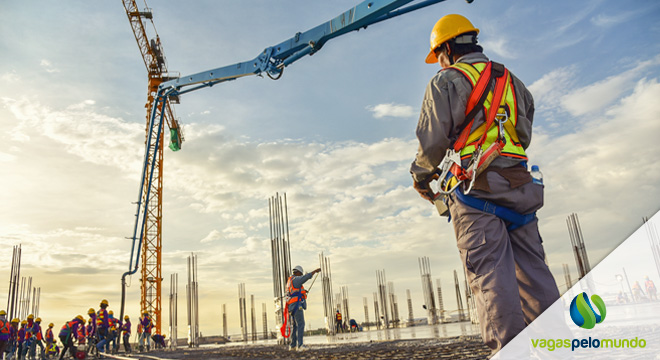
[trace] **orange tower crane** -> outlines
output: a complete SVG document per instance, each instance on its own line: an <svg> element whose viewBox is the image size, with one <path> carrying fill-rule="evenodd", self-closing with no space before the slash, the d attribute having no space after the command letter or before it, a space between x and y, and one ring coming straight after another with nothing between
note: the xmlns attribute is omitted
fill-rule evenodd
<svg viewBox="0 0 660 360"><path fill-rule="evenodd" d="M157 148L145 141L148 147L146 150L150 159L157 158L153 166L149 165L146 171L153 176L154 182L144 184L144 194L148 193L146 188L151 187L151 196L147 202L146 195L142 199L145 210L144 235L141 256L141 296L140 303L141 311L148 311L154 323L157 334L161 332L161 313L162 305L161 301L162 283L162 218L163 174L163 135L161 131ZM154 27L152 11L146 6L140 11L135 0L123 0L123 4L148 73L148 99L146 103L146 136L158 136L154 129L149 127L149 120L153 110L154 98L161 83L173 79L168 74L166 62L158 35ZM184 138L181 130L170 103L178 103L178 99L170 96L169 101L162 103L155 111L156 116L160 116L163 111L166 122L170 130L171 140L169 147L174 151L179 150ZM156 37L149 40L146 30L147 21L151 23Z"/></svg>

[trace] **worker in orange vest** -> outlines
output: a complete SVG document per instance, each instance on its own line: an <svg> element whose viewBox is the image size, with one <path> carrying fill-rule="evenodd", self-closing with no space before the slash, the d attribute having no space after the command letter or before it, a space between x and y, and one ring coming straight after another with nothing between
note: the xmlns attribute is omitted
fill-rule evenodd
<svg viewBox="0 0 660 360"><path fill-rule="evenodd" d="M81 326L84 326L84 319L81 314L64 324L59 334L60 341L61 341L64 347L60 355L59 360L62 360L68 349L70 349L70 353L73 358L75 358L75 353L73 341L78 332L78 328Z"/></svg>
<svg viewBox="0 0 660 360"><path fill-rule="evenodd" d="M342 319L342 315L339 309L336 310L335 321L335 332L338 333L343 332Z"/></svg>
<svg viewBox="0 0 660 360"><path fill-rule="evenodd" d="M649 300L654 301L652 300L657 300L657 290L652 280L650 280L648 276L644 276L645 281L645 285L646 291L649 297Z"/></svg>
<svg viewBox="0 0 660 360"><path fill-rule="evenodd" d="M11 332L11 323L6 319L7 314L5 310L0 310L0 357L2 357L8 344L10 338Z"/></svg>
<svg viewBox="0 0 660 360"><path fill-rule="evenodd" d="M48 325L48 328L45 333L46 347L47 352L51 348L54 341L54 335L52 329L54 326L53 322Z"/></svg>
<svg viewBox="0 0 660 360"><path fill-rule="evenodd" d="M309 273L303 275L303 268L299 265L293 268L293 275L288 278L287 285L287 295L288 293L287 307L293 326L290 338L291 337L290 350L297 350L302 351L307 348L303 345L303 339L305 326L304 311L307 307L306 302L306 295L307 291L304 289L303 284L310 279L314 274L318 273L322 270L319 268Z"/></svg>

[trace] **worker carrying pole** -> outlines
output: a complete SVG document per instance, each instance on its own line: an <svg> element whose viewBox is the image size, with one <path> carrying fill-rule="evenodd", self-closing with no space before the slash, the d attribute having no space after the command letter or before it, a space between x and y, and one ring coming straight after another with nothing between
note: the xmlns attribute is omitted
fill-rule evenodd
<svg viewBox="0 0 660 360"><path fill-rule="evenodd" d="M544 186L533 178L528 171L525 150L530 143L534 108L532 95L521 81L500 64L488 60L477 41L478 29L464 16L453 14L442 17L432 29L427 64L439 63L443 69L431 79L427 86L416 131L420 147L410 169L414 182L414 187L423 198L436 204L441 213L452 220L460 256L477 306L477 314L483 340L494 355L560 297L554 278L544 261L545 256L535 214L542 206ZM429 184L438 179L439 187L437 195Z"/></svg>
<svg viewBox="0 0 660 360"><path fill-rule="evenodd" d="M288 321L292 324L292 330L290 335L291 341L289 350L297 350L302 351L306 349L303 343L303 339L305 328L305 324L304 311L307 307L306 300L308 291L304 289L303 284L313 277L313 275L322 272L320 268L303 275L303 268L299 265L292 270L293 275L289 277L286 288L287 290L287 308L289 317Z"/></svg>

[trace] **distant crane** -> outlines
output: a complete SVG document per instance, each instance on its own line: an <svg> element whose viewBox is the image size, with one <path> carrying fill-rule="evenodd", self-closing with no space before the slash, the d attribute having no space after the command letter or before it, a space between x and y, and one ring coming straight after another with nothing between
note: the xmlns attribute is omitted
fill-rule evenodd
<svg viewBox="0 0 660 360"><path fill-rule="evenodd" d="M163 133L158 134L156 129L148 125L154 109L154 100L157 95L158 88L161 83L173 79L169 75L160 40L155 28L151 9L147 7L146 2L143 10L139 10L136 0L123 0L123 4L148 73L148 98L146 104L146 140L153 136L159 136L160 141L155 145L145 140L145 151L149 159L158 159L154 162L146 161L144 170L153 181L143 183L144 194L150 193L147 188L151 187L152 198L143 197L141 201L145 204L144 238L142 243L141 262L141 297L140 301L141 311L148 311L153 321L157 333L161 334L161 313L162 305L161 300L162 284L162 216L163 162ZM171 139L169 148L178 152L184 139L183 134L172 108L171 103L178 103L178 97L169 97L168 101L159 103L155 110L156 116L160 117L162 113L170 132ZM155 37L149 40L146 31L147 20L154 29ZM122 317L123 313L124 294L122 294ZM133 247L131 257L133 258Z"/></svg>

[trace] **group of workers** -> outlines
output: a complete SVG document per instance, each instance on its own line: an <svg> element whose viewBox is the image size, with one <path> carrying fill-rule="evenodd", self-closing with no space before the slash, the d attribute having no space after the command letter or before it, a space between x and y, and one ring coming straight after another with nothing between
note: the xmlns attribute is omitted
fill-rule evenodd
<svg viewBox="0 0 660 360"><path fill-rule="evenodd" d="M348 323L344 320L342 314L338 308L335 315L335 333L341 333L349 331L352 332L358 332L363 330L359 325L355 319L350 319Z"/></svg>
<svg viewBox="0 0 660 360"><path fill-rule="evenodd" d="M44 333L41 327L41 318L29 315L26 320L20 321L17 317L9 321L5 310L0 310L0 359L5 353L5 359L10 360L40 359L53 358L59 355L59 360L63 359L68 349L73 358L77 358L75 353L82 352L89 354L102 352L109 353L117 353L122 339L124 346L125 353L132 353L130 342L132 324L128 315L124 316L123 321L115 318L112 310L108 310L108 300L102 300L98 312L91 307L88 312L89 320L86 322L82 314L65 323L57 334L62 345L61 352L53 331L54 324L50 323ZM152 339L155 347L165 347L165 335L156 334L152 335L153 323L148 311L143 311L137 327L140 351L150 351Z"/></svg>

